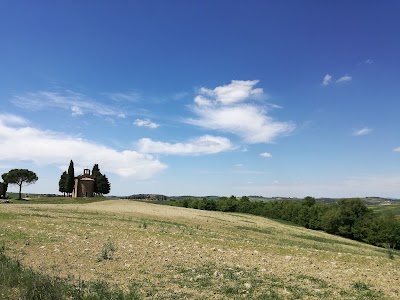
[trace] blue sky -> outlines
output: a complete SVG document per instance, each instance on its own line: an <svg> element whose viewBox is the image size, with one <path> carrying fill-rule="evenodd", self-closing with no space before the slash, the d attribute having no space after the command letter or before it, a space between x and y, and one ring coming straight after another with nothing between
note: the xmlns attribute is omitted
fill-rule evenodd
<svg viewBox="0 0 400 300"><path fill-rule="evenodd" d="M27 168L36 172L40 180L35 184L24 188L25 192L57 193L59 177L72 158L76 174L96 163L110 179L113 196L141 193L157 193L169 195L237 195L341 197L368 196L400 197L400 142L398 113L400 109L400 17L400 3L396 1L38 1L3 1L0 10L0 174L14 168Z"/></svg>

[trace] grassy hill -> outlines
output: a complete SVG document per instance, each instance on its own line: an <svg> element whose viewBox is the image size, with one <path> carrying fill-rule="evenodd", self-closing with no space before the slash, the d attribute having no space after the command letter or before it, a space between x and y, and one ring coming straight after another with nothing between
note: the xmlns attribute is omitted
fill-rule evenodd
<svg viewBox="0 0 400 300"><path fill-rule="evenodd" d="M142 299L364 299L398 299L400 294L399 279L400 255L396 252L389 253L383 249L323 233L289 225L263 218L249 215L205 211L124 200L113 200L79 204L9 204L0 206L0 244L4 244L6 255L41 273L77 280L104 280L123 288L135 285Z"/></svg>
<svg viewBox="0 0 400 300"><path fill-rule="evenodd" d="M383 205L371 206L371 208L375 211L379 213L386 214L392 214L397 216L400 215L400 204L391 204L389 205Z"/></svg>

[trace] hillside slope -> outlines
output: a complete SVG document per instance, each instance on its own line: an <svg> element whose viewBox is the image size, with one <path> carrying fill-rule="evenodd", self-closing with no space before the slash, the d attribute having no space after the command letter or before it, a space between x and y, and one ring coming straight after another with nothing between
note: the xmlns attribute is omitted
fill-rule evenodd
<svg viewBox="0 0 400 300"><path fill-rule="evenodd" d="M138 286L144 299L231 299L235 298L266 299L398 299L400 291L398 270L400 266L400 257L396 252L389 255L386 250L327 234L284 224L260 217L246 215L204 211L123 200L113 200L86 204L52 205L48 204L2 205L0 212L0 241L5 243L8 255L37 270L56 276L69 276L86 280L101 279L127 287L132 281ZM112 245L115 250L109 249L110 259L103 255L107 245Z"/></svg>

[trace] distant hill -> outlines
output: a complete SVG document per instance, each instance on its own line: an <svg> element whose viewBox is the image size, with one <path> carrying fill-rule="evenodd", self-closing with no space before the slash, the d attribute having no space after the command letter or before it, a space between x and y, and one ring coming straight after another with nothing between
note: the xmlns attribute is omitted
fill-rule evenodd
<svg viewBox="0 0 400 300"><path fill-rule="evenodd" d="M387 198L372 196L374 197L358 197L362 200L368 205L383 205L398 204L400 203L400 199L394 198ZM249 195L251 196L246 196L252 201L299 201L304 198L291 197L277 196L272 197L268 197L253 195ZM184 195L180 196L171 196L166 198L169 200L177 200L190 198L195 199L201 199L205 198L210 199L215 199L222 198L219 196L199 196ZM321 198L316 198L316 201L320 203L334 203L343 198L333 198L323 197Z"/></svg>

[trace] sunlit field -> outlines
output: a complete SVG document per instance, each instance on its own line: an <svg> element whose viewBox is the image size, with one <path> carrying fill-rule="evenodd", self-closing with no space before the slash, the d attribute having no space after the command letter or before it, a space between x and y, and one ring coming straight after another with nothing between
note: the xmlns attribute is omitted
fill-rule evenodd
<svg viewBox="0 0 400 300"><path fill-rule="evenodd" d="M400 266L400 256L395 252L327 234L250 215L204 211L125 200L111 200L81 204L34 204L28 203L0 205L0 243L4 245L6 256L20 261L23 266L31 267L33 271L54 277L69 278L70 282L87 281L103 281L124 289L135 286L141 299L362 299L398 299L400 291L398 270Z"/></svg>

